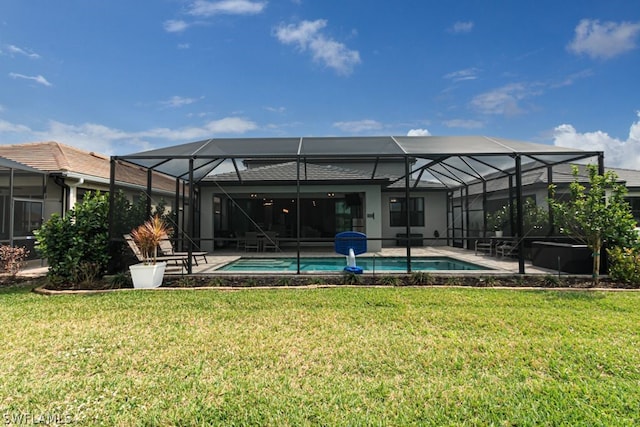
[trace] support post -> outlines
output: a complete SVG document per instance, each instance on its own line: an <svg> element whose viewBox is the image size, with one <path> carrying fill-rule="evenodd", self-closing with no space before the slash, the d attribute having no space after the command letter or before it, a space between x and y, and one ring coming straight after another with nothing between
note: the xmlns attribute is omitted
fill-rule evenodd
<svg viewBox="0 0 640 427"><path fill-rule="evenodd" d="M189 214L189 235L187 241L188 254L187 271L188 274L192 274L193 270L192 268L193 264L193 244L192 244L195 232L196 209L195 204L195 198L194 177L193 173L194 159L190 157L189 162L189 205L190 209Z"/></svg>
<svg viewBox="0 0 640 427"><path fill-rule="evenodd" d="M407 267L407 273L412 273L411 262L411 240L410 238L411 234L410 217L411 219L410 210L410 172L409 157L405 155L405 197L406 231L406 245Z"/></svg>
<svg viewBox="0 0 640 427"><path fill-rule="evenodd" d="M486 213L487 205L487 186L486 181L483 180L482 185L482 202L483 224L483 237L487 237L487 211Z"/></svg>
<svg viewBox="0 0 640 427"><path fill-rule="evenodd" d="M296 163L297 168L296 183L296 231L297 269L297 274L300 274L300 241L301 227L300 220L301 216L300 189L300 156L298 156Z"/></svg>
<svg viewBox="0 0 640 427"><path fill-rule="evenodd" d="M555 231L555 227L554 220L553 211L550 203L547 203L548 207L548 219L549 227L547 235L550 236L554 235ZM553 193L550 187L553 183L553 167L548 165L547 170L547 178L548 190L547 195L548 199L552 199Z"/></svg>
<svg viewBox="0 0 640 427"><path fill-rule="evenodd" d="M174 213L175 222L174 227L175 225L175 233L176 237L179 233L180 225L180 179L176 177L175 196L175 205L174 209L175 215ZM182 248L183 244L181 242L179 248ZM177 245L177 240L176 243Z"/></svg>
<svg viewBox="0 0 640 427"><path fill-rule="evenodd" d="M464 220L462 223L463 231L462 229L463 235L464 240L463 245L466 249L470 249L469 242L470 221L469 208L469 190L467 184L464 187L464 205L463 203L464 211Z"/></svg>
<svg viewBox="0 0 640 427"><path fill-rule="evenodd" d="M516 196L516 219L518 252L519 274L525 274L524 249L523 224L523 214L522 185L522 177L521 156L516 154L515 161Z"/></svg>
<svg viewBox="0 0 640 427"><path fill-rule="evenodd" d="M147 169L147 177L146 198L146 216L148 219L151 215L151 205L152 183L152 178L153 170L151 169Z"/></svg>

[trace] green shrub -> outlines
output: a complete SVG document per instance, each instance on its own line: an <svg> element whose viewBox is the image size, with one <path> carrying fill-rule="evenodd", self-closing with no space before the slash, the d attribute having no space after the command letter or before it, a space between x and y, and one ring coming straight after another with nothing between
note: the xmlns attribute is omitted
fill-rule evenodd
<svg viewBox="0 0 640 427"><path fill-rule="evenodd" d="M117 289L118 288L122 288L131 287L132 283L129 276L125 273L119 273L109 277L108 282L111 288Z"/></svg>
<svg viewBox="0 0 640 427"><path fill-rule="evenodd" d="M609 265L609 275L613 280L630 285L640 285L640 250L635 248L625 248L615 247L607 250Z"/></svg>
<svg viewBox="0 0 640 427"><path fill-rule="evenodd" d="M550 275L552 274L548 275L545 275L543 279L543 286L550 287L558 287L562 285L562 281L560 277L556 275Z"/></svg>
<svg viewBox="0 0 640 427"><path fill-rule="evenodd" d="M259 284L258 283L257 279L253 278L248 278L244 280L243 285L249 287L255 287Z"/></svg>
<svg viewBox="0 0 640 427"><path fill-rule="evenodd" d="M278 286L291 286L292 284L292 278L288 277L281 277L276 282Z"/></svg>
<svg viewBox="0 0 640 427"><path fill-rule="evenodd" d="M361 284L362 282L362 276L358 274L350 272L343 272L343 284L348 285L354 285Z"/></svg>
<svg viewBox="0 0 640 427"><path fill-rule="evenodd" d="M82 202L78 204L63 217L55 214L38 229L34 231L37 240L36 249L41 256L47 259L49 265L48 278L55 283L72 285L80 280L94 280L103 276L109 259L108 246L108 198L99 192L86 194Z"/></svg>
<svg viewBox="0 0 640 427"><path fill-rule="evenodd" d="M187 276L182 276L173 282L172 286L176 287L187 288L195 287L197 284L195 279L191 277Z"/></svg>
<svg viewBox="0 0 640 427"><path fill-rule="evenodd" d="M213 287L219 287L225 285L225 281L223 278L219 277L213 277L209 280L208 285L208 286Z"/></svg>
<svg viewBox="0 0 640 427"><path fill-rule="evenodd" d="M402 284L402 280L397 276L382 276L379 280L380 284L387 286L399 286Z"/></svg>
<svg viewBox="0 0 640 427"><path fill-rule="evenodd" d="M447 278L445 284L449 286L459 286L463 284L463 282L462 278L455 276L450 276L448 277Z"/></svg>
<svg viewBox="0 0 640 427"><path fill-rule="evenodd" d="M409 283L412 285L430 285L434 283L433 278L430 273L426 272L419 271L417 272L412 272L409 278Z"/></svg>

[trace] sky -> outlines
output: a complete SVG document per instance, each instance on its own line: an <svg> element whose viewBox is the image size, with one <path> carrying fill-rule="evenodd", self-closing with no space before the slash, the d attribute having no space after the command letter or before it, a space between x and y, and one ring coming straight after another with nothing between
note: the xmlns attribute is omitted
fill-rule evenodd
<svg viewBox="0 0 640 427"><path fill-rule="evenodd" d="M104 154L119 155L217 137L344 136L377 135L485 135L559 146L604 151L606 166L640 169L640 4L639 0L438 1L414 0L6 0L0 2L0 145L51 140Z"/></svg>

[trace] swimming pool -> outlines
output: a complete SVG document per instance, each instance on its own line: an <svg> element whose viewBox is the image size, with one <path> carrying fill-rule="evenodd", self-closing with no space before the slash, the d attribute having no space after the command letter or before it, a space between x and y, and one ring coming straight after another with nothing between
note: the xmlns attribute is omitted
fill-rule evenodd
<svg viewBox="0 0 640 427"><path fill-rule="evenodd" d="M297 260L294 256L289 258L241 258L217 269L217 271L242 272L297 272ZM412 271L489 270L489 268L466 262L447 257L412 257L411 262ZM363 268L364 272L407 272L406 257L358 257L356 260L357 266ZM300 257L300 272L341 272L346 265L345 257Z"/></svg>

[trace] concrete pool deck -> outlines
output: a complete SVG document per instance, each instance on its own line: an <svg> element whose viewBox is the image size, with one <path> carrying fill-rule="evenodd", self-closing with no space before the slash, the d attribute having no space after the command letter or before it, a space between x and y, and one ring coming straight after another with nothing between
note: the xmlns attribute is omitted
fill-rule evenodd
<svg viewBox="0 0 640 427"><path fill-rule="evenodd" d="M475 254L473 250L443 246L435 247L419 247L411 249L412 257L448 257L486 267L492 270L465 270L449 271L454 274L467 275L471 274L482 275L510 275L518 273L518 261L514 258L490 256L484 253ZM242 257L271 258L296 257L296 251L268 252L216 251L207 255L207 264L201 262L197 265L193 264L193 274L232 275L243 274L239 272L219 271L215 270ZM20 272L19 276L36 277L47 275L48 267L42 265L42 261L29 261L27 268ZM370 252L360 255L360 257L406 257L406 248L384 248L378 252ZM329 248L317 249L305 248L300 255L306 257L322 257L331 256L342 257ZM557 271L532 266L530 261L525 261L525 274L536 274L540 275L557 274ZM165 275L183 275L184 273L180 267L168 265ZM276 275L283 274L294 274L296 273L266 272L251 272L248 274L272 274ZM448 271L433 271L437 273L447 273Z"/></svg>

